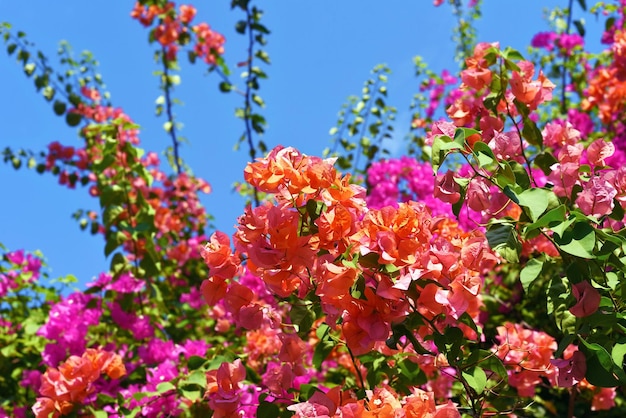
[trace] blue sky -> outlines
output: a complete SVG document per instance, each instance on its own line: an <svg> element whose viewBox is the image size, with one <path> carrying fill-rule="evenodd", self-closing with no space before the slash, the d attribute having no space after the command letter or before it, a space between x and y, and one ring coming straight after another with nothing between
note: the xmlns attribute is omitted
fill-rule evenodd
<svg viewBox="0 0 626 418"><path fill-rule="evenodd" d="M435 8L429 0L385 2L369 0L315 1L275 1L258 4L265 12L263 23L272 31L267 47L272 63L266 70L270 78L262 83L260 94L268 105L262 112L270 124L264 140L271 147L277 145L294 146L309 154L320 155L330 144L329 129L335 125L338 111L349 95L359 93L372 67L385 62L393 71L390 78L388 103L398 108L398 133L406 132L409 116L408 106L418 87L412 62L414 55L422 55L433 70L454 69L454 46L450 40L454 21L448 6ZM54 2L40 0L0 1L0 19L27 33L28 39L50 58L55 58L59 41L68 40L76 53L88 48L95 56L114 105L121 107L141 126L142 147L160 153L171 142L161 126L165 120L154 116L154 101L159 96L158 81L151 73L157 69L152 58L155 46L147 43L148 31L129 17L133 1L65 0ZM89 197L86 189L69 190L56 184L58 179L23 169L17 172L4 163L0 168L3 198L0 207L0 242L11 249L42 250L55 277L73 273L83 284L108 267L108 261L104 259L102 238L80 231L71 214L78 209L97 209L97 201ZM232 183L240 179L248 157L245 149L235 153L232 149L243 130L242 122L234 117L234 109L239 103L239 96L221 94L216 87L220 81L215 74L207 75L203 65L185 65L181 73L182 81L174 95L185 103L175 108L177 119L185 124L181 134L190 141L181 148L182 156L198 176L205 178L213 186L213 193L202 200L218 228L230 233L242 209L243 199L232 191ZM66 127L62 118L56 117L48 103L36 93L31 80L25 77L13 59L0 50L0 147L27 148L37 152L53 141L76 146L81 145L76 130ZM566 6L566 1L527 0L522 10L519 1L485 0L483 17L478 26L478 41L496 41L524 51L534 33L548 28L542 17L544 8L556 5ZM230 11L229 0L194 2L199 11L195 21L204 21L226 36L226 60L236 72L235 63L245 60L245 39L233 31L234 23L243 16L239 11Z"/></svg>

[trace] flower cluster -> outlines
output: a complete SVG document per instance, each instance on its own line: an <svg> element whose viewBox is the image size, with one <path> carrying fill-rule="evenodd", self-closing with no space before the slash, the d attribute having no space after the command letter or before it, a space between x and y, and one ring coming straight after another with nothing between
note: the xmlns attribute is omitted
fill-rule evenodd
<svg viewBox="0 0 626 418"><path fill-rule="evenodd" d="M266 325L275 330L279 325L271 320L272 305L266 304L234 277L241 272L243 258L250 272L259 276L270 293L283 299L297 294L300 299L317 298L323 315L320 320L332 329L337 329L349 352L355 356L365 355L392 336L392 328L418 313L433 325L420 327L404 350L421 340L434 333L454 325L463 314L478 320L481 282L479 272L493 265L497 260L488 250L485 238L479 233L465 233L455 224L432 216L422 203L407 202L375 209L366 207L363 188L351 184L334 169L332 161L304 155L292 148L277 147L264 158L248 165L245 171L245 179L259 189L276 197L276 202L245 210L234 235L235 251L231 251L229 239L221 232L215 233L203 251L203 256L209 267L210 277L202 283L203 294L210 306L222 306L239 326L253 330ZM279 357L289 364L302 357L302 348L292 351L304 343L295 335L278 330ZM291 388L292 376L280 387ZM463 330L472 336L470 327Z"/></svg>
<svg viewBox="0 0 626 418"><path fill-rule="evenodd" d="M596 411L623 407L617 387L626 384L622 337L626 316L622 311L626 244L623 231L626 206L626 125L622 122L626 40L622 27L625 1L621 0L614 26L608 25L603 39L610 47L596 63L582 52L586 45L578 34L547 32L534 37L535 53L561 57L555 67L571 76L559 96L542 65L551 60L525 60L518 52L494 43L477 43L459 75L460 86L445 94L458 79L445 71L422 84L424 118L416 117L412 126L429 131L416 141L431 164L407 157L373 162L367 171L368 190L334 167L335 160L305 155L293 148L278 146L244 168L245 182L267 195L259 205L244 208L232 237L220 231L205 235L208 217L197 194L210 191L209 184L180 169L170 176L160 169L158 156L139 149L139 130L128 115L104 102L107 96L82 78L69 120L80 119L81 148L52 142L38 169L56 174L64 186L86 185L100 204L100 213L88 212L83 224L104 237L112 265L81 292L67 293L41 287L42 258L22 251L6 252L0 265L0 359L1 416L27 417L27 405L37 417L82 416L271 416L454 417L517 413L562 415L583 407ZM221 62L224 38L204 23L191 26L197 12L192 6L149 0L136 3L132 14L161 46L166 69L173 68L179 48L193 43L191 56L203 58L210 66ZM448 120L432 121L440 104L445 103Z"/></svg>
<svg viewBox="0 0 626 418"><path fill-rule="evenodd" d="M58 417L62 415L67 415L74 410L75 405L83 403L88 397L96 392L97 382L101 375L105 374L112 379L119 379L126 374L126 370L119 355L111 352L93 349L87 349L82 356L71 356L57 368L50 368L42 375L39 392L42 396L32 408L37 418Z"/></svg>
<svg viewBox="0 0 626 418"><path fill-rule="evenodd" d="M167 61L176 61L179 47L188 43L191 35L195 35L193 50L196 56L204 60L208 64L213 66L216 62L216 58L224 53L224 47L225 37L212 29L209 25L203 22L193 26L190 25L197 12L194 6L188 5L180 5L177 11L173 2L168 2L164 5L154 2L141 3L137 2L130 16L138 20L144 27L151 27L157 21L156 25L151 31L151 38L157 41L164 48Z"/></svg>

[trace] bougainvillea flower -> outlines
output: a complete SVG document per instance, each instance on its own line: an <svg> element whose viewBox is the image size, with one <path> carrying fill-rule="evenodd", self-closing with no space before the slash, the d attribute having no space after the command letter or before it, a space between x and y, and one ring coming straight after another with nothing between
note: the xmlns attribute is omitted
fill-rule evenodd
<svg viewBox="0 0 626 418"><path fill-rule="evenodd" d="M583 353L577 349L569 359L557 359L551 360L551 363L558 368L557 383L559 387L571 387L584 379L587 370L586 359Z"/></svg>
<svg viewBox="0 0 626 418"><path fill-rule="evenodd" d="M614 207L614 199L618 193L614 186L608 181L598 176L594 176L587 183L583 183L583 191L579 193L576 199L576 203L583 213L598 218L611 214Z"/></svg>
<svg viewBox="0 0 626 418"><path fill-rule="evenodd" d="M94 382L104 373L113 379L118 379L126 374L126 370L121 358L118 354L94 349L87 349L82 356L71 356L57 368L50 367L41 377L40 394L44 396L38 399L32 409L38 418L63 415L67 415L88 396L95 392Z"/></svg>
<svg viewBox="0 0 626 418"><path fill-rule="evenodd" d="M587 149L587 156L589 161L592 165L601 167L606 165L605 160L610 157L615 153L615 145L611 142L606 141L602 139L598 139L590 144Z"/></svg>
<svg viewBox="0 0 626 418"><path fill-rule="evenodd" d="M286 407L289 410L295 412L295 417L302 418L316 417L323 418L333 418L337 409L337 405L327 395L320 391L316 391L309 399L307 402L303 402Z"/></svg>
<svg viewBox="0 0 626 418"><path fill-rule="evenodd" d="M578 317L586 317L596 312L600 304L601 296L597 289L595 289L589 281L585 280L572 286L572 292L577 301L576 304L569 309L572 314Z"/></svg>
<svg viewBox="0 0 626 418"><path fill-rule="evenodd" d="M450 170L448 170L445 175L438 175L436 179L436 186L434 192L434 196L439 199L450 204L454 204L458 202L460 198L460 186L454 179L454 173Z"/></svg>

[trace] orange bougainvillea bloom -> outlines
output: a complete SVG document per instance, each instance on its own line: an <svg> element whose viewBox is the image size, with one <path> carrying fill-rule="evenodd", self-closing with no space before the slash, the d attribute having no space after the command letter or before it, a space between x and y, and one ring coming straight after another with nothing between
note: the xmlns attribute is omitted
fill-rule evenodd
<svg viewBox="0 0 626 418"><path fill-rule="evenodd" d="M312 269L316 258L316 251L311 242L311 236L299 236L299 213L289 207L286 203L280 206L275 206L269 204L252 209L247 208L245 214L240 218L238 229L234 236L236 248L242 253L246 253L249 257L247 266L252 273L260 276L270 290L282 297L286 297L305 283L308 276L308 270Z"/></svg>
<svg viewBox="0 0 626 418"><path fill-rule="evenodd" d="M40 393L43 397L38 398L33 410L37 418L48 418L51 414L55 417L71 413L77 405L81 404L87 396L93 393L95 389L93 384L103 373L114 379L119 379L127 373L121 358L118 354L96 349L87 349L81 357L72 356L57 368L49 368L44 374L41 379Z"/></svg>
<svg viewBox="0 0 626 418"><path fill-rule="evenodd" d="M244 179L259 190L264 192L278 194L285 191L294 197L301 193L312 194L317 192L321 189L330 187L337 177L337 173L330 160L325 160L318 157L313 157L302 154L294 148L278 146L271 151L267 157L248 164L244 171Z"/></svg>
<svg viewBox="0 0 626 418"><path fill-rule="evenodd" d="M426 250L431 237L430 230L430 215L424 205L416 202L408 203L401 203L397 209L392 207L385 207L379 210L372 210L367 213L361 225L361 231L357 234L361 247L361 254L364 255L373 252L379 255L379 264L393 264L399 267L407 266L416 262L418 253Z"/></svg>
<svg viewBox="0 0 626 418"><path fill-rule="evenodd" d="M532 80L535 71L534 66L531 62L525 61L521 61L516 64L520 67L520 71L513 71L510 82L511 90L516 99L529 106L530 109L536 109L538 105L552 98L552 92L555 86L540 70L537 80Z"/></svg>
<svg viewBox="0 0 626 418"><path fill-rule="evenodd" d="M201 252L202 257L209 268L209 272L210 276L225 279L232 279L237 273L241 264L238 254L233 254L230 245L230 239L226 234L220 231L217 231L211 235L210 239Z"/></svg>
<svg viewBox="0 0 626 418"><path fill-rule="evenodd" d="M511 367L509 378L509 384L517 389L520 396L532 397L535 393L535 387L542 382L542 377L547 379L556 386L556 369L551 363L554 352L557 348L557 344L554 338L543 332L526 329L521 325L508 322L497 328L500 344L497 349L496 353L502 360L505 366Z"/></svg>
<svg viewBox="0 0 626 418"><path fill-rule="evenodd" d="M240 359L237 359L231 363L223 362L217 370L212 370L207 373L207 394L209 401L209 405L214 412L215 418L240 416L235 413L240 405L240 396L241 383L245 378L246 374L246 370Z"/></svg>
<svg viewBox="0 0 626 418"><path fill-rule="evenodd" d="M180 11L180 15L179 17L181 22L187 24L191 22L195 16L197 12L196 8L190 5L182 5L179 7Z"/></svg>

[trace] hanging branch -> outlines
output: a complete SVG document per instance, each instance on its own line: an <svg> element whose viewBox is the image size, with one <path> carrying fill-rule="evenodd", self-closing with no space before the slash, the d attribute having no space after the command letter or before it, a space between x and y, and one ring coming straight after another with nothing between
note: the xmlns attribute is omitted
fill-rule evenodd
<svg viewBox="0 0 626 418"><path fill-rule="evenodd" d="M561 110L562 114L566 114L567 112L566 92L567 70L568 58L568 54L566 53L563 58L563 67L561 85ZM567 23L565 34L569 35L571 27L572 21L572 16L573 0L569 0Z"/></svg>
<svg viewBox="0 0 626 418"><path fill-rule="evenodd" d="M266 153L266 146L260 138L256 145L253 136L253 132L259 135L264 133L266 125L265 117L253 111L253 106L265 107L264 100L256 93L259 89L259 79L268 77L259 67L254 65L256 57L266 64L270 63L268 54L263 50L259 48L255 50L255 45L263 46L267 43L264 35L269 34L269 30L259 22L263 13L255 7L250 7L250 0L233 0L231 4L233 8L238 7L243 10L246 16L245 20L240 20L236 25L236 31L241 34L246 34L247 29L248 43L245 78L244 103L243 109L239 108L236 113L244 122L245 131L239 142L246 140L249 148L250 161L254 161L257 157L257 146L260 153ZM260 202L256 188L253 192L254 205L258 206ZM228 90L233 89L228 84Z"/></svg>
<svg viewBox="0 0 626 418"><path fill-rule="evenodd" d="M177 138L176 127L172 109L173 101L172 101L170 89L173 85L170 79L167 56L164 46L161 50L163 69L163 83L162 87L165 97L165 106L167 118L166 128L172 140L172 147L174 155L174 167L176 174L180 174L181 170L179 154L179 139Z"/></svg>

